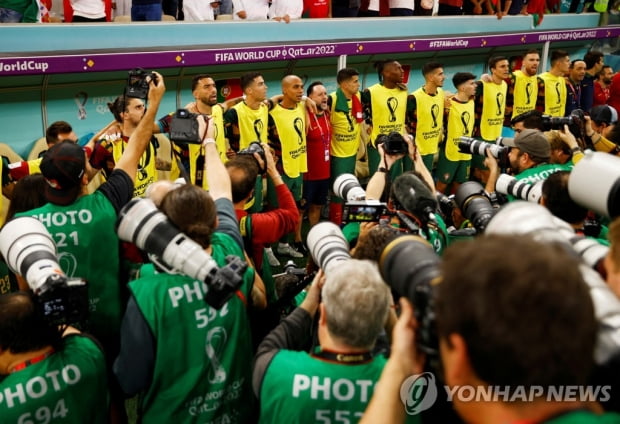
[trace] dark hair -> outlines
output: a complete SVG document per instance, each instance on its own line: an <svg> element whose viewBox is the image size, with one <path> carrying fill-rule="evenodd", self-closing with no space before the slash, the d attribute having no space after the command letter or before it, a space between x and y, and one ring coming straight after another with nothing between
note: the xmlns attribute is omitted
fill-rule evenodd
<svg viewBox="0 0 620 424"><path fill-rule="evenodd" d="M425 76L435 70L439 68L443 68L444 66L443 64L435 61L431 61L424 64L421 70L422 71L422 75Z"/></svg>
<svg viewBox="0 0 620 424"><path fill-rule="evenodd" d="M352 78L359 75L359 73L356 69L352 68L343 68L338 71L337 76L337 83L339 84Z"/></svg>
<svg viewBox="0 0 620 424"><path fill-rule="evenodd" d="M579 268L579 260L562 245L536 242L531 237L521 235L486 235L471 241L455 243L448 247L444 253L440 267L442 280L437 286L436 308L439 338L451 346L449 335L459 334L465 342L470 363L476 375L486 383L493 386L542 386L545 390L551 385L574 385L585 384L592 367L597 328L592 300Z"/></svg>
<svg viewBox="0 0 620 424"><path fill-rule="evenodd" d="M217 212L215 204L208 192L194 185L185 184L167 193L162 200L160 207L161 210L179 230L201 245L204 249L210 245L211 237L216 225Z"/></svg>
<svg viewBox="0 0 620 424"><path fill-rule="evenodd" d="M536 54L540 56L540 54L538 50L536 49L529 49L524 53L522 57L524 58L526 56L530 54Z"/></svg>
<svg viewBox="0 0 620 424"><path fill-rule="evenodd" d="M564 50L556 50L552 52L551 51L550 59L550 63L552 67L553 67L555 63L559 60L566 58L566 57L570 55Z"/></svg>
<svg viewBox="0 0 620 424"><path fill-rule="evenodd" d="M4 350L8 349L12 353L23 353L38 350L50 345L56 348L60 346L62 339L62 330L45 319L35 306L36 299L30 292L14 292L0 296L0 347Z"/></svg>
<svg viewBox="0 0 620 424"><path fill-rule="evenodd" d="M523 122L524 129L537 129L541 131L545 131L544 123L542 116L543 116L542 112L536 110L532 110L520 114L511 119L511 125L514 125L519 122Z"/></svg>
<svg viewBox="0 0 620 424"><path fill-rule="evenodd" d="M117 122L122 123L123 121L121 114L127 111L128 103L129 103L129 99L123 95L118 97L111 103L107 103L109 109Z"/></svg>
<svg viewBox="0 0 620 424"><path fill-rule="evenodd" d="M34 173L26 176L18 180L14 186L12 198L7 211L7 215L5 221L8 221L15 216L15 214L37 208L46 204L47 202L45 195L45 188L47 184L44 177L41 173Z"/></svg>
<svg viewBox="0 0 620 424"><path fill-rule="evenodd" d="M325 85L320 81L314 81L316 82L312 82L307 88L306 92L307 96L310 96L312 94L314 87L318 86L319 85Z"/></svg>
<svg viewBox="0 0 620 424"><path fill-rule="evenodd" d="M383 80L383 72L387 64L397 62L397 60L390 58L389 59L379 60L381 61L377 61L373 64L377 72L379 81L382 82Z"/></svg>
<svg viewBox="0 0 620 424"><path fill-rule="evenodd" d="M508 60L507 57L499 55L497 56L493 56L489 59L488 64L489 69L493 69L495 68L497 63L504 60Z"/></svg>
<svg viewBox="0 0 620 424"><path fill-rule="evenodd" d="M600 77L600 76L604 75L606 69L612 69L613 72L613 67L609 65L604 65L601 69L596 75L599 79Z"/></svg>
<svg viewBox="0 0 620 424"><path fill-rule="evenodd" d="M237 155L224 164L230 174L232 193L232 200L234 204L246 198L251 193L255 186L257 177L259 173L259 168L257 162L253 156L249 155Z"/></svg>
<svg viewBox="0 0 620 424"><path fill-rule="evenodd" d="M593 68L603 57L604 59L604 55L602 52L598 51L588 51L584 56L583 60L586 64L586 68L589 69Z"/></svg>
<svg viewBox="0 0 620 424"><path fill-rule="evenodd" d="M399 230L387 224L380 224L371 228L368 232L366 238L358 238L352 256L353 259L366 259L378 262L381 255L384 249L393 239L402 234Z"/></svg>
<svg viewBox="0 0 620 424"><path fill-rule="evenodd" d="M191 89L192 93L195 90L201 80L207 78L213 79L213 77L211 75L207 74L198 74L192 78Z"/></svg>
<svg viewBox="0 0 620 424"><path fill-rule="evenodd" d="M588 209L581 206L574 201L570 196L568 189L568 184L570 173L569 171L559 171L550 175L543 183L542 190L542 194L544 201L544 206L555 216L571 224L578 224L584 221L588 213Z"/></svg>
<svg viewBox="0 0 620 424"><path fill-rule="evenodd" d="M240 80L240 84L242 91L244 91L253 83L256 78L261 77L262 77L262 73L254 71L253 71L245 73L241 76Z"/></svg>
<svg viewBox="0 0 620 424"><path fill-rule="evenodd" d="M468 72L458 72L456 73L455 73L452 79L453 84L456 89L462 84L473 79L474 81L477 77L473 74Z"/></svg>
<svg viewBox="0 0 620 424"><path fill-rule="evenodd" d="M64 134L71 133L73 130L70 124L65 121L56 121L51 124L46 130L45 136L47 144L54 144L58 142L58 138L59 134Z"/></svg>
<svg viewBox="0 0 620 424"><path fill-rule="evenodd" d="M572 60L570 64L570 69L574 69L575 64L578 62L584 62L585 64L584 60L580 59L574 59L576 60ZM587 68L587 65L586 66Z"/></svg>

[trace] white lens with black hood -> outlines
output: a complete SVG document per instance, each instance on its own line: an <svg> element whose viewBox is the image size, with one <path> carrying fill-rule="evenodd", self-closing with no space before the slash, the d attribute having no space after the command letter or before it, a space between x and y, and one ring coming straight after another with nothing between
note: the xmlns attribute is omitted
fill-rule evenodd
<svg viewBox="0 0 620 424"><path fill-rule="evenodd" d="M613 218L620 216L620 158L607 153L587 151L584 157L573 168L569 177L568 188L570 196L575 202L602 215Z"/></svg>
<svg viewBox="0 0 620 424"><path fill-rule="evenodd" d="M348 202L352 202L366 199L366 194L355 175L348 173L340 174L334 181L333 186L333 192L339 197Z"/></svg>
<svg viewBox="0 0 620 424"><path fill-rule="evenodd" d="M44 225L38 220L32 217L19 217L7 222L0 232L0 252L11 271L24 277L29 286L36 296L35 303L44 317L52 323L58 325L84 323L88 315L88 295L86 282L78 278L68 278L59 265L55 243Z"/></svg>
<svg viewBox="0 0 620 424"><path fill-rule="evenodd" d="M336 225L330 222L325 221L317 224L312 227L307 236L307 245L315 263L327 274L341 262L350 259L349 249L349 245L340 228Z"/></svg>
<svg viewBox="0 0 620 424"><path fill-rule="evenodd" d="M238 257L231 255L226 258L228 263L225 267L219 268L217 263L201 246L186 235L178 230L150 199L135 199L131 200L121 211L117 223L117 233L120 239L132 243L149 254L155 263L170 273L178 273L206 282L208 289L204 299L208 304L217 309L221 308L241 285L243 281L243 275L248 265Z"/></svg>

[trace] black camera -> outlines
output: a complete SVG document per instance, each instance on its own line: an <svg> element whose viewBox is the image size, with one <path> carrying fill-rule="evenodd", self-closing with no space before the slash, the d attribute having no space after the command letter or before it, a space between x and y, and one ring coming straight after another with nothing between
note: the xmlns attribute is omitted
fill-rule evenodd
<svg viewBox="0 0 620 424"><path fill-rule="evenodd" d="M261 143L257 141L254 141L249 144L247 148L241 150L236 154L243 155L248 155L254 157L254 153L258 153L263 161L263 167L260 167L260 163L256 162L259 166L259 173L264 174L267 169L267 165L266 154L264 149Z"/></svg>
<svg viewBox="0 0 620 424"><path fill-rule="evenodd" d="M198 114L192 113L185 109L178 109L171 119L169 133L171 140L178 143L197 144L202 144L202 139L199 131ZM208 120L206 125L209 125Z"/></svg>
<svg viewBox="0 0 620 424"><path fill-rule="evenodd" d="M393 131L386 135L384 134L379 134L376 139L376 145L382 144L385 153L391 155L402 154L406 154L408 151L408 146L405 140L401 134L395 131Z"/></svg>
<svg viewBox="0 0 620 424"><path fill-rule="evenodd" d="M291 301L305 288L311 283L317 272L308 273L306 269L297 267L295 263L291 260L284 265L282 273L273 275L277 295L278 299L276 303L279 306L284 306Z"/></svg>
<svg viewBox="0 0 620 424"><path fill-rule="evenodd" d="M460 185L455 194L455 200L465 218L471 222L478 233L483 233L487 225L496 212L492 200L487 195L484 189L479 183L473 181L469 181Z"/></svg>
<svg viewBox="0 0 620 424"><path fill-rule="evenodd" d="M508 155L510 151L509 147L499 145L485 142L471 137L461 136L458 145L459 151L462 153L466 153L480 155L486 157L486 152L488 148L493 156L497 159L499 167L505 169L510 167L510 163Z"/></svg>
<svg viewBox="0 0 620 424"><path fill-rule="evenodd" d="M88 317L89 310L88 287L84 280L76 278L69 278L62 272L56 256L56 245L44 225L36 219L31 217L19 217L10 221L5 225L0 233L0 251L10 269L15 273L23 276L35 295L35 303L46 320L55 325L78 324L83 324Z"/></svg>
<svg viewBox="0 0 620 424"><path fill-rule="evenodd" d="M141 68L136 68L129 71L125 91L125 96L127 97L143 99L147 99L149 90L149 78L157 84L157 76L152 72L148 72Z"/></svg>
<svg viewBox="0 0 620 424"><path fill-rule="evenodd" d="M214 259L197 243L178 230L163 213L159 211L150 199L141 199L135 198L125 205L119 214L116 230L121 240L134 243L141 249L147 252L155 264L169 273L180 273L206 283L207 289L204 299L207 304L216 309L220 309L243 283L243 276L248 265L238 257L231 255L226 257L227 265L220 268Z"/></svg>
<svg viewBox="0 0 620 424"><path fill-rule="evenodd" d="M343 206L342 223L355 222L379 222L381 218L393 215L388 208L386 203L373 200L359 200L361 201L348 202Z"/></svg>
<svg viewBox="0 0 620 424"><path fill-rule="evenodd" d="M555 117L548 115L542 115L542 122L544 131L555 130L563 130L565 125L567 125L571 133L578 139L585 140L585 115L582 109L574 109L568 117Z"/></svg>
<svg viewBox="0 0 620 424"><path fill-rule="evenodd" d="M439 282L439 267L440 259L428 242L420 237L413 235L407 235L396 238L385 247L381 254L379 261L379 267L382 277L398 295L407 297L414 307L415 315L418 325L418 345L421 350L434 358L429 358L431 363L437 361L439 345L436 324L436 317L434 309L434 285Z"/></svg>

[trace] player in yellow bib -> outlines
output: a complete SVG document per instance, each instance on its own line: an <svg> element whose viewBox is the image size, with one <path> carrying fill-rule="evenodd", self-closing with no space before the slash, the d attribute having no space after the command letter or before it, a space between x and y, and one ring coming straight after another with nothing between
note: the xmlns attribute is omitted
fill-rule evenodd
<svg viewBox="0 0 620 424"><path fill-rule="evenodd" d="M471 136L474 124L474 104L473 97L476 91L477 83L473 74L464 72L458 72L453 77L452 81L458 93L450 98L450 106L445 117L445 125L447 129L445 141L440 150L437 168L437 178L436 189L443 194L452 182L452 191L456 190L460 184L468 180L471 160L471 154L461 153L457 147L461 136Z"/></svg>
<svg viewBox="0 0 620 424"><path fill-rule="evenodd" d="M268 129L270 146L274 149L276 156L280 159L277 163L277 167L298 205L302 198L303 186L303 173L308 171L306 144L307 114L302 100L303 94L303 81L297 75L288 75L282 79L282 90L283 96L281 101L273 106L270 112ZM295 257L302 257L306 252L302 242L301 227L302 221L301 214L294 236L294 243L291 247L288 242L288 234L281 239L277 249L279 254ZM277 205L277 198L271 198L276 192L272 182L269 190L270 204Z"/></svg>
<svg viewBox="0 0 620 424"><path fill-rule="evenodd" d="M376 171L381 160L375 144L377 139L380 135L386 135L392 132L405 133L405 116L407 108L407 87L403 82L404 72L400 63L392 59L389 59L375 63L379 78L379 82L363 91L361 98L367 123L371 126L370 141L368 145L368 159L370 176ZM401 174L403 170L402 160L392 166L391 173L393 178ZM410 162L408 168L412 168Z"/></svg>
<svg viewBox="0 0 620 424"><path fill-rule="evenodd" d="M432 172L433 168L434 157L443 138L443 120L445 96L442 88L445 80L443 65L437 62L427 62L421 70L425 80L425 84L414 92L408 97L407 112L407 129L414 138L418 150L428 170Z"/></svg>
<svg viewBox="0 0 620 424"><path fill-rule="evenodd" d="M241 76L240 85L245 97L244 101L229 109L224 115L226 133L231 149L235 152L247 148L251 142L256 141L263 143L268 143L268 107L265 103L268 88L261 73L257 72L248 72ZM258 177L256 183L254 201L248 202L249 212L258 212L262 210L263 200L262 177Z"/></svg>
<svg viewBox="0 0 620 424"><path fill-rule="evenodd" d="M538 79L537 74L540 61L540 55L536 49L532 49L527 51L523 56L521 69L514 71L506 81L508 85L508 89L506 99L506 111L504 123L504 127L511 127L510 121L517 116L535 109L538 96Z"/></svg>
<svg viewBox="0 0 620 424"><path fill-rule="evenodd" d="M540 75L538 79L538 88L537 109L547 115L557 117L561 117L565 115L565 111L567 96L567 89L564 75L568 74L570 65L570 58L567 52L563 50L557 50L552 52L550 57L551 69L547 72Z"/></svg>
<svg viewBox="0 0 620 424"><path fill-rule="evenodd" d="M360 86L359 73L355 68L343 68L338 71L337 76L338 89L328 97L328 106L330 110L330 119L332 127L332 133L330 147L330 188L338 176L345 173L355 174L356 157L360 141L360 129L363 116L359 90ZM330 200L329 220L339 225L341 221L343 200L332 194Z"/></svg>
<svg viewBox="0 0 620 424"><path fill-rule="evenodd" d="M507 58L503 56L495 56L489 59L488 65L491 79L489 82L481 81L478 86L475 98L475 113L474 136L491 143L495 143L496 139L501 136L505 117L505 110L507 89L507 85L505 81L509 76L509 62ZM481 155L474 155L471 162L472 169L471 171L478 180L485 181L488 177L488 171L483 164L485 157Z"/></svg>

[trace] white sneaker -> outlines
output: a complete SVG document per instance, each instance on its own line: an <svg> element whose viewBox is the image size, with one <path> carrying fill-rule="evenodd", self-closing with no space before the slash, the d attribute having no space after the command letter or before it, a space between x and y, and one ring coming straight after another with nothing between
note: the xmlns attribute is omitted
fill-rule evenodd
<svg viewBox="0 0 620 424"><path fill-rule="evenodd" d="M293 247L287 243L279 243L277 249L278 254L281 255L286 255L295 258L303 258L304 256L303 254L299 252Z"/></svg>
<svg viewBox="0 0 620 424"><path fill-rule="evenodd" d="M271 247L267 247L269 248L264 248L264 250L266 254L268 262L271 267L278 267L281 265L279 261L276 257Z"/></svg>

